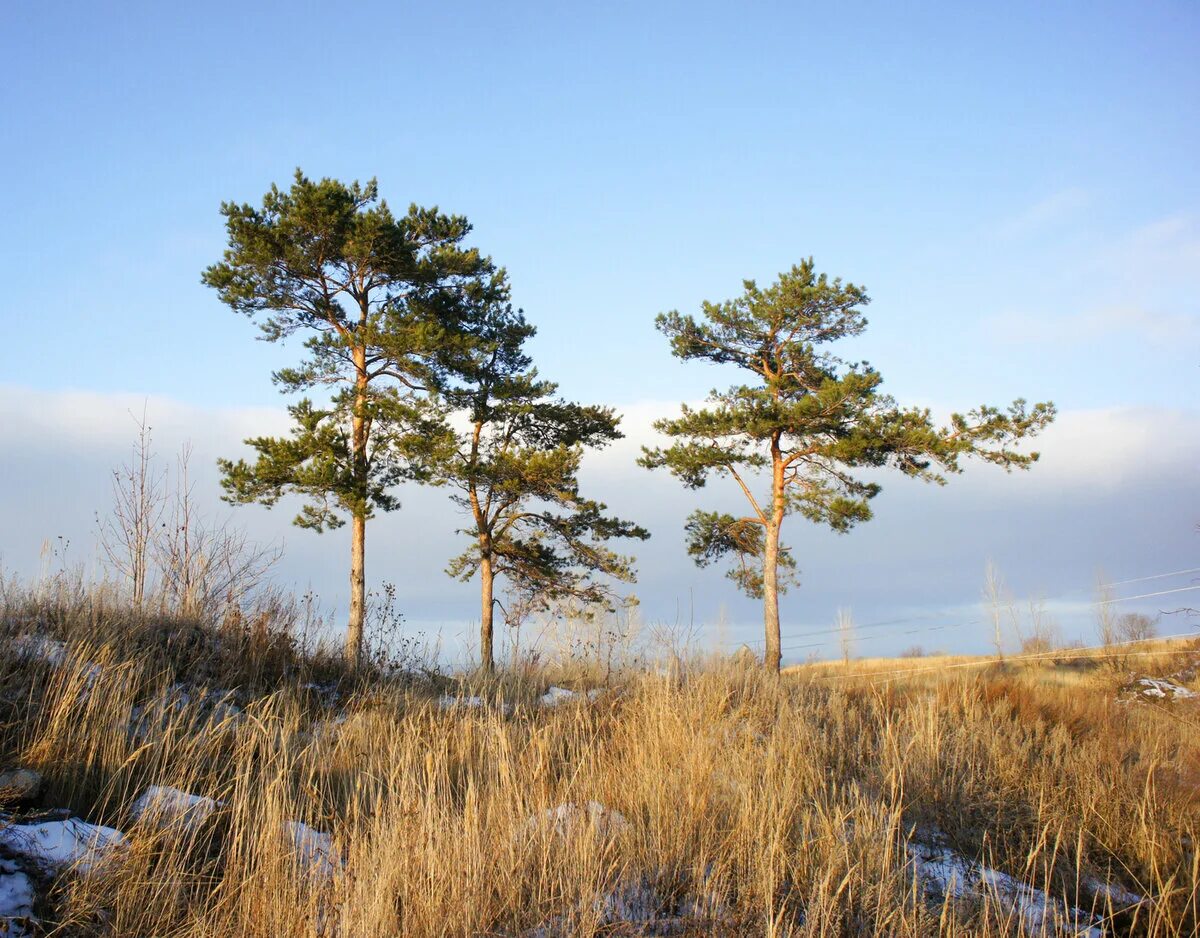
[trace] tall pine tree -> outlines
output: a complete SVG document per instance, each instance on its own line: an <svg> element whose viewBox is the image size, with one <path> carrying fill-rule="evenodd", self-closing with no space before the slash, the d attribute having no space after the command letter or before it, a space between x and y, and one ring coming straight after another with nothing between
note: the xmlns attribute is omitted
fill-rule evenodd
<svg viewBox="0 0 1200 938"><path fill-rule="evenodd" d="M612 538L647 538L650 534L637 525L608 515L604 504L585 498L579 491L578 473L584 451L620 439L619 419L610 408L571 403L556 398L556 384L539 379L524 344L536 331L511 304L502 271L471 297L471 337L451 354L453 379L443 395L463 423L454 449L445 450L436 474L456 490L452 500L468 515L471 546L452 561L447 573L466 581L479 573L481 593L481 667L490 671L494 666L495 579L506 578L509 599L524 608L545 608L557 601L572 598L587 603L608 603L612 595L607 580L634 581L632 560L606 547Z"/></svg>
<svg viewBox="0 0 1200 938"><path fill-rule="evenodd" d="M943 485L947 474L960 472L960 459L972 456L1009 469L1027 468L1038 456L1013 450L1013 444L1042 430L1055 416L1048 402L1030 408L1020 399L1003 411L985 404L938 427L928 409L904 408L880 391L882 376L867 363L846 363L827 350L829 344L861 333L867 324L861 310L870 300L862 288L817 274L810 257L765 289L745 280L743 295L723 303L703 303L700 320L673 311L655 320L677 357L734 366L747 373L748 383L711 393L708 406L697 410L684 405L680 417L658 421L655 428L678 441L669 447L646 449L640 463L649 469L665 467L690 488L703 488L710 476L731 477L745 497L750 511L743 515L696 511L686 527L689 552L700 566L724 559L735 561L729 575L750 595L764 600L765 666L777 672L781 661L779 595L795 562L779 538L785 518L794 512L842 533L871 517L870 501L881 491L878 483L859 478L853 471L890 466L909 476ZM770 482L765 497L754 493L762 475Z"/></svg>
<svg viewBox="0 0 1200 938"><path fill-rule="evenodd" d="M300 332L308 355L300 365L275 372L274 379L285 393L329 389L329 404L318 406L306 398L289 408L295 424L290 438L259 437L246 441L259 453L256 462L221 461L228 500L273 504L287 491L308 497L294 523L318 531L351 522L350 613L346 644L347 659L356 663L361 651L365 606L365 527L373 513L398 507L388 489L404 477L421 477L447 434L427 395L439 380L438 357L460 340L463 292L487 280L491 262L463 243L471 228L465 218L413 206L397 217L379 197L376 182L346 184L332 179L310 180L298 170L288 191L273 186L258 206L223 203L229 241L222 261L207 268L202 278L232 309L258 320L265 341L278 342Z"/></svg>

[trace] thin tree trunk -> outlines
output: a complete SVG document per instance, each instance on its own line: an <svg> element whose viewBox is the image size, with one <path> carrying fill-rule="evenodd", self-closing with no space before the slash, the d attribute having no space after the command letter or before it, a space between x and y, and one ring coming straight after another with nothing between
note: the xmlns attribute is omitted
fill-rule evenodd
<svg viewBox="0 0 1200 938"><path fill-rule="evenodd" d="M768 672L779 673L781 664L781 637L778 595L778 568L779 530L776 525L768 525L765 534L765 545L763 567L763 589L765 640L766 649L764 662Z"/></svg>
<svg viewBox="0 0 1200 938"><path fill-rule="evenodd" d="M492 563L493 552L489 521L486 511L480 501L473 474L478 462L483 423L477 419L473 427L470 461L472 476L467 488L468 496L476 526L480 551L481 604L480 653L481 669L490 675L494 670L494 569Z"/></svg>
<svg viewBox="0 0 1200 938"><path fill-rule="evenodd" d="M369 468L367 451L368 429L366 410L368 380L365 357L365 348L358 346L352 352L357 372L354 409L352 417L352 455L356 502L352 517L351 567L350 574L350 616L346 638L345 657L350 667L356 667L361 661L365 614L365 530L368 501Z"/></svg>
<svg viewBox="0 0 1200 938"><path fill-rule="evenodd" d="M480 650L481 666L486 673L492 673L494 669L494 643L493 620L494 602L493 598L494 574L490 556L484 555L480 563L481 589L481 617Z"/></svg>
<svg viewBox="0 0 1200 938"><path fill-rule="evenodd" d="M350 572L350 614L345 649L345 659L350 666L355 667L360 663L365 614L365 533L366 519L359 513L355 513L352 519L351 567Z"/></svg>
<svg viewBox="0 0 1200 938"><path fill-rule="evenodd" d="M765 539L763 563L763 586L765 643L766 647L764 665L769 672L779 673L781 665L781 636L778 594L778 564L780 544L780 530L785 511L784 496L784 467L779 434L772 438L772 502L771 517L765 527Z"/></svg>

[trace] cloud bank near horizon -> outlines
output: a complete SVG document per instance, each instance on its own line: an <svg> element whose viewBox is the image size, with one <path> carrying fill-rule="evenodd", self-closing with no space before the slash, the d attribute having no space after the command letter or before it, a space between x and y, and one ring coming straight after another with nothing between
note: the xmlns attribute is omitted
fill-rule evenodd
<svg viewBox="0 0 1200 938"><path fill-rule="evenodd" d="M795 518L784 531L800 567L801 585L782 599L785 641L794 658L835 652L832 637L801 637L828 628L838 607L850 607L860 623L908 618L908 624L860 635L860 654L890 654L915 643L964 651L984 649L987 628L976 622L984 563L994 559L1019 597L1045 596L1068 637L1089 638L1089 594L1099 569L1116 581L1199 566L1196 506L1200 504L1200 411L1159 407L1066 411L1037 444L1043 458L1030 472L1008 475L989 466L972 466L943 489L898 477L885 478L874 521L842 537ZM275 579L284 587L313 590L335 616L344 606L348 543L343 531L317 536L290 526L296 503L234 509L219 501L215 459L244 452L241 440L248 435L285 431L288 416L280 408L200 408L164 398L0 386L0 423L6 429L0 471L7 482L0 494L0 556L7 571L29 578L43 570L42 545L67 543L66 560L98 569L94 518L110 505L110 471L127 458L143 405L164 467L186 441L193 445L193 473L204 509L214 516L231 518L257 540L283 542L286 550ZM653 539L630 548L638 557L641 618L653 622L726 623L721 635L733 642L758 639L758 609L715 569L697 570L683 551L682 524L695 506L738 508L740 493L719 479L697 492L687 491L665 473L650 473L634 465L640 446L653 441L652 421L677 409L676 402L647 401L620 408L627 439L586 459L583 477L587 492L652 530ZM403 612L414 628L440 632L448 650L469 648L478 607L475 585L455 582L442 573L447 560L460 550L462 519L438 489L406 486L401 511L377 519L368 529L368 573L371 584L395 583ZM1150 612L1186 604L1185 593L1132 605ZM1179 618L1165 623L1173 632L1189 626ZM1186 577L1162 585L1191 585Z"/></svg>

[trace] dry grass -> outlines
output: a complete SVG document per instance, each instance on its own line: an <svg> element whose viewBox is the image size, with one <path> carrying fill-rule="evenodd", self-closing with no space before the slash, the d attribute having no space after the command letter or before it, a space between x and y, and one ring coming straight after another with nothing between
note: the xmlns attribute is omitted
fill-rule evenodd
<svg viewBox="0 0 1200 938"><path fill-rule="evenodd" d="M131 848L88 876L62 878L42 911L54 934L142 936L396 936L564 934L639 934L633 924L605 924L604 901L622 882L651 884L663 911L689 912L675 923L681 935L1012 935L1020 922L1001 899L931 901L915 887L905 842L939 831L958 851L1084 908L1117 914L1080 885L1088 876L1120 883L1154 900L1109 921L1115 934L1196 935L1200 803L1200 714L1183 703L1167 708L1115 703L1111 669L1076 670L1069 685L1043 679L1038 668L948 670L878 687L869 680L875 663L843 681L822 680L820 670L773 681L731 665L713 665L675 681L627 672L598 700L545 709L529 704L547 676L527 673L459 689L521 704L509 714L496 707L442 709L436 702L447 683L350 681L336 706L302 686L316 674L338 679L331 662L306 657L274 626L247 632L234 656L214 629L183 623L24 604L4 610L12 632L36 625L71 640L72 656L61 668L3 658L0 760L36 767L50 779L47 801L126 831ZM218 798L226 806L193 831L131 819L132 800L152 782ZM241 715L213 710L192 691L185 702L173 684L188 677L189 657L171 643L187 628L201 629L189 653L204 684L248 687ZM298 861L284 827L296 818L332 834L345 864L329 877ZM621 813L629 823L583 822L562 830L529 819L554 806L593 800Z"/></svg>

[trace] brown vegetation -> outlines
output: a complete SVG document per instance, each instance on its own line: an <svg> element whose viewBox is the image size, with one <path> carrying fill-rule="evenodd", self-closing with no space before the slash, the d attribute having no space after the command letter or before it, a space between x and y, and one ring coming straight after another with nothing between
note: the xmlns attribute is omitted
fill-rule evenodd
<svg viewBox="0 0 1200 938"><path fill-rule="evenodd" d="M1198 927L1200 714L1188 704L1118 703L1119 676L1107 667L1080 668L1048 659L978 668L937 668L938 659L890 663L921 671L881 682L882 662L801 669L780 679L720 661L662 676L631 672L615 675L602 695L539 708L535 697L563 672L530 669L489 678L379 678L347 674L337 658L303 649L294 610L279 602L223 630L195 620L146 618L79 591L34 598L9 590L3 611L9 653L0 658L0 761L41 770L49 784L42 802L124 830L130 847L86 876L63 876L38 911L62 935L238 936L641 935L635 916L668 918L677 935L1011 935L1022 921L1012 902L986 892L966 901L922 893L907 845L932 840L1105 919L1114 934L1189 935ZM191 828L132 818L131 803L150 784L169 785L223 802L210 820ZM337 856L327 870L299 858L286 824L295 819L332 834ZM36 630L67 642L70 654L60 667L11 652L18 637ZM1116 883L1148 899L1133 909L1097 893L1095 881ZM655 898L616 922L613 900L634 889ZM238 708L216 706L199 685L229 693ZM483 706L443 706L443 695L483 697ZM578 664L568 676L583 690L591 672ZM1179 660L1177 645L1162 648L1163 661ZM544 811L577 805L543 822Z"/></svg>

